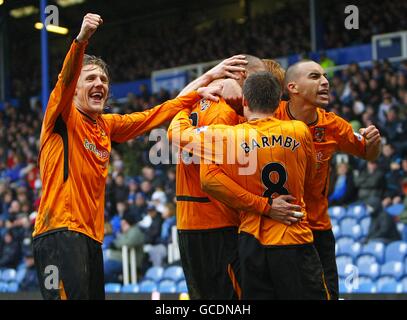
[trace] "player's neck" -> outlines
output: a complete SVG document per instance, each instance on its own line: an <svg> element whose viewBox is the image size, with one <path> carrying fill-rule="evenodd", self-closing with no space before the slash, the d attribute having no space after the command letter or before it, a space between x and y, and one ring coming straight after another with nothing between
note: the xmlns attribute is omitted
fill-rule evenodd
<svg viewBox="0 0 407 320"><path fill-rule="evenodd" d="M263 119L274 116L273 115L273 113L265 113L253 112L247 115L247 119L248 121L252 121L262 119Z"/></svg>
<svg viewBox="0 0 407 320"><path fill-rule="evenodd" d="M317 121L318 117L317 111L317 107L295 99L291 99L288 103L288 108L289 112L294 119L301 121L308 125Z"/></svg>

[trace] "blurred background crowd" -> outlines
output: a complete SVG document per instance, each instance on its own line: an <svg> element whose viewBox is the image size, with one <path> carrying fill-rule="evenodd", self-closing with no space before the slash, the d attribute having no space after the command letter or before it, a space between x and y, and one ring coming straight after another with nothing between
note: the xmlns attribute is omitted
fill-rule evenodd
<svg viewBox="0 0 407 320"><path fill-rule="evenodd" d="M385 209L397 205L407 206L407 62L393 64L383 60L363 69L354 63L343 70L329 74L331 87L331 101L329 109L350 122L356 131L373 123L379 128L383 138L383 153L376 162L367 162L339 154L333 159L331 173L331 187L329 199L331 206L345 206L358 202L366 204L371 212L369 231L359 239L364 244L376 238L386 242L401 240L407 241L407 211L397 215L390 215ZM102 56L109 65L114 82L135 80L149 77L153 70L212 60L222 59L237 53L246 52L263 58L283 56L294 53L309 52L309 19L301 6L283 6L271 13L260 14L246 21L218 20L196 27L196 21L180 20L179 16L167 23L133 29L124 24L103 32L103 39L96 37L87 50ZM13 95L21 101L18 107L6 103L0 113L0 269L8 268L27 270L19 287L24 290L36 289L36 282L31 247L31 235L41 197L41 184L37 162L39 139L43 114L39 100L31 97L39 95L41 82L38 55L26 55L33 43L27 40L11 42L12 57L11 66ZM149 159L149 150L154 143L145 135L123 144L113 144L106 189L104 254L106 282L120 282L121 267L121 247L125 244L138 249L139 274L143 275L149 267L167 264L167 245L172 241L171 229L175 224L175 165L152 165ZM362 15L360 23L365 25L360 31L340 32L343 23L342 16L331 15L332 8L341 4L337 2L322 2L321 12L327 22L323 35L325 49L367 43L372 35L407 28L407 2L359 1L359 10L370 13ZM115 103L112 111L124 114L148 109L178 94L162 90L156 95L143 86L139 94L129 93L126 99ZM55 80L69 42L52 49L50 70ZM322 54L321 63L330 62Z"/></svg>

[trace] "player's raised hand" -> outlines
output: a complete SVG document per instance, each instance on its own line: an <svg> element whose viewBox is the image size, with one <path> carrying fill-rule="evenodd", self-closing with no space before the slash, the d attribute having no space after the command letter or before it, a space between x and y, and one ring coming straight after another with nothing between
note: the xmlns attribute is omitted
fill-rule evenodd
<svg viewBox="0 0 407 320"><path fill-rule="evenodd" d="M103 22L102 17L96 14L89 13L84 16L80 32L76 39L80 42L86 41L90 39L90 38L96 30Z"/></svg>
<svg viewBox="0 0 407 320"><path fill-rule="evenodd" d="M371 145L376 144L381 142L381 138L379 130L373 125L371 125L366 128L361 128L359 131L361 135L365 137L367 146L368 145Z"/></svg>
<svg viewBox="0 0 407 320"><path fill-rule="evenodd" d="M202 87L197 90L198 94L203 98L216 102L220 101L219 100L219 95L221 94L223 87L222 85L213 85L215 86Z"/></svg>
<svg viewBox="0 0 407 320"><path fill-rule="evenodd" d="M267 214L267 216L277 221L287 225L291 225L293 223L300 221L304 214L301 211L301 206L290 203L289 201L294 201L295 197L288 195L281 195L273 199L273 202L271 208Z"/></svg>
<svg viewBox="0 0 407 320"><path fill-rule="evenodd" d="M244 67L248 62L243 55L236 55L231 57L224 60L213 68L206 72L206 75L210 77L212 81L218 79L227 77L232 79L239 80L241 76L240 77L240 73L246 72Z"/></svg>

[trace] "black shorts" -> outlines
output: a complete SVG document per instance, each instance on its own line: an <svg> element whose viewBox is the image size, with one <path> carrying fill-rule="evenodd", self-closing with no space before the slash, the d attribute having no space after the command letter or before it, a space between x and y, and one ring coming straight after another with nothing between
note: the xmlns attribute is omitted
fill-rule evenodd
<svg viewBox="0 0 407 320"><path fill-rule="evenodd" d="M324 231L313 230L314 242L315 247L319 255L322 265L324 271L325 279L331 299L336 301L339 297L338 271L337 270L335 250L335 238L331 229L329 230L322 230Z"/></svg>
<svg viewBox="0 0 407 320"><path fill-rule="evenodd" d="M239 235L239 252L241 268L242 284L242 299L275 300L307 300L311 299L318 300L322 300L329 299L323 277L322 267L317 252L312 244L281 246L263 246L253 235L242 232Z"/></svg>
<svg viewBox="0 0 407 320"><path fill-rule="evenodd" d="M240 269L238 255L238 229L234 227L228 228L205 230L195 230L191 231L179 230L179 245L182 264L184 271L189 293L191 299L226 300L239 299L240 295Z"/></svg>
<svg viewBox="0 0 407 320"><path fill-rule="evenodd" d="M103 261L102 249L100 243L81 233L71 231L64 229L34 237L33 244L34 256L42 297L47 300L74 299L105 299L104 284Z"/></svg>

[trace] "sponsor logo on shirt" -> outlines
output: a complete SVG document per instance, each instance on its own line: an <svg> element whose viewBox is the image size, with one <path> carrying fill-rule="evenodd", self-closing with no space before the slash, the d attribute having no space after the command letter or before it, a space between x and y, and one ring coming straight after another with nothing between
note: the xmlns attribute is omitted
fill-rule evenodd
<svg viewBox="0 0 407 320"><path fill-rule="evenodd" d="M103 159L108 159L109 157L109 152L108 152L105 150L98 150L96 147L96 145L90 142L85 138L84 143L84 147L88 150L94 153L98 158Z"/></svg>

